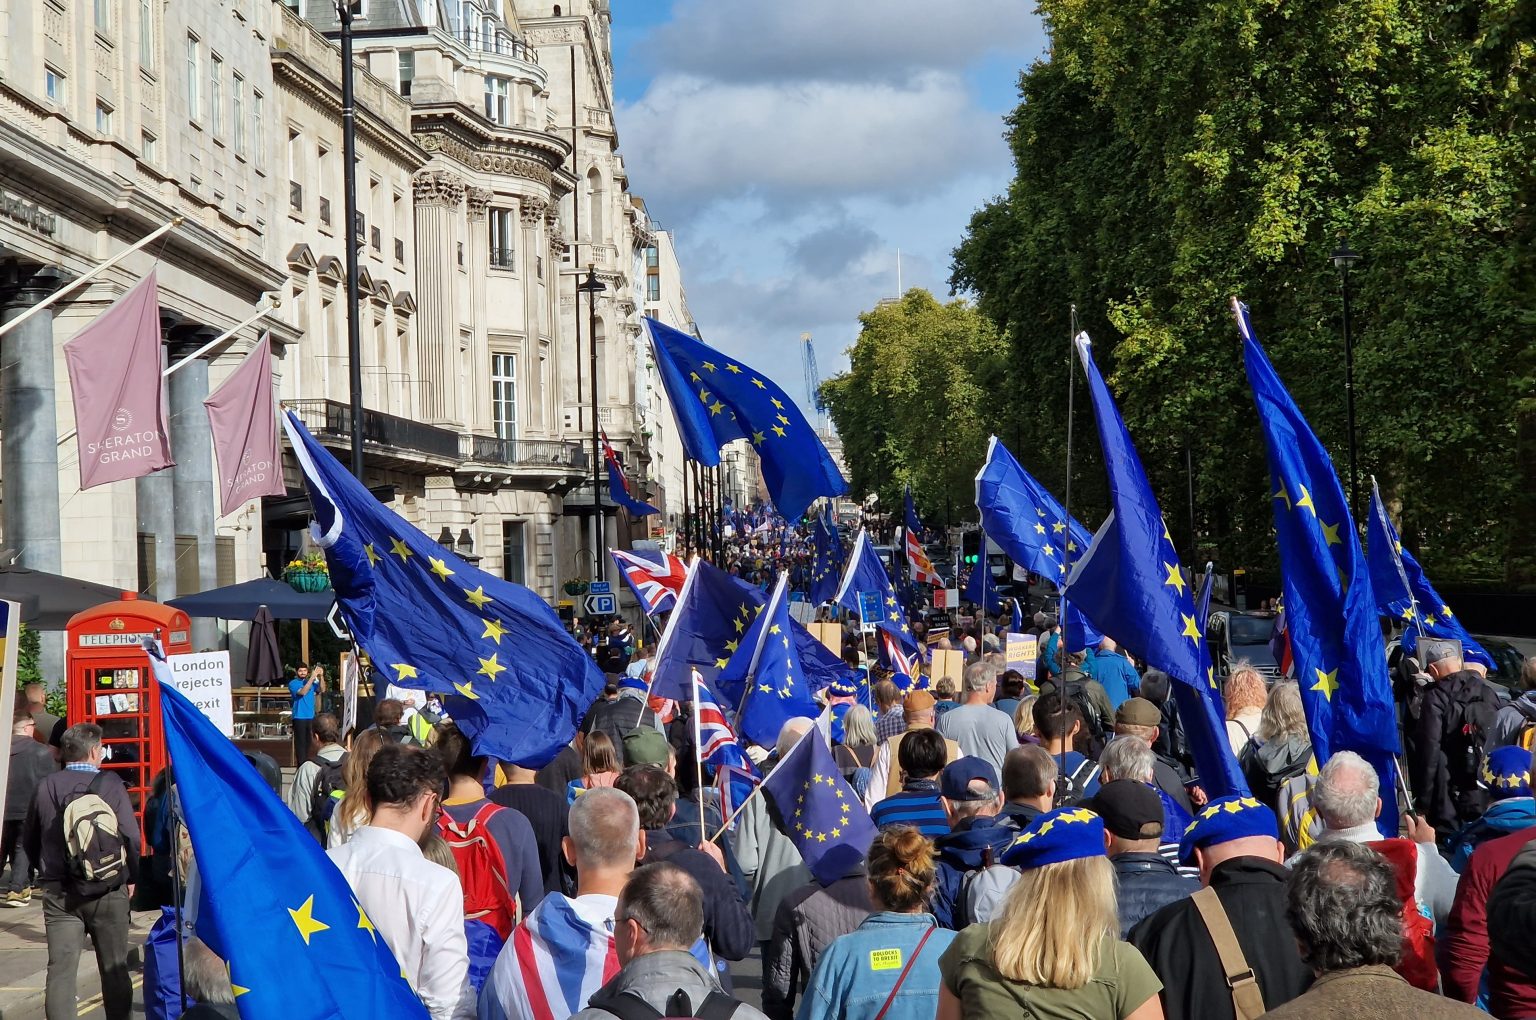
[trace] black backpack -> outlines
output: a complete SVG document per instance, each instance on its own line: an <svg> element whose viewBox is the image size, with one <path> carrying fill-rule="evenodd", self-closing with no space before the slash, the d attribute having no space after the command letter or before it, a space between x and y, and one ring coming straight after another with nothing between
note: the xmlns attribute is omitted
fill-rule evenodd
<svg viewBox="0 0 1536 1020"><path fill-rule="evenodd" d="M1084 799L1085 791L1099 773L1100 767L1098 762L1090 758L1080 763L1073 772L1067 775L1058 775L1055 785L1053 804L1057 808L1075 805Z"/></svg>
<svg viewBox="0 0 1536 1020"><path fill-rule="evenodd" d="M348 759L348 754L344 752L335 762L328 762L318 757L311 759L318 767L311 799L310 811L306 826L323 844L326 840L328 826L336 804L333 793L344 788L343 771Z"/></svg>
<svg viewBox="0 0 1536 1020"><path fill-rule="evenodd" d="M660 1020L664 1018L696 1017L702 1020L730 1020L740 1005L738 1001L718 989L712 989L695 1011L687 994L679 989L668 998L666 1012L659 1011L638 996L623 991L607 996L594 995L588 1004L593 1008L600 1009L622 1020Z"/></svg>
<svg viewBox="0 0 1536 1020"><path fill-rule="evenodd" d="M1067 699L1078 708L1083 720L1083 727L1087 742L1087 757L1096 758L1106 744L1106 728L1105 721L1093 701L1088 695L1086 684L1083 680L1068 680L1064 688Z"/></svg>
<svg viewBox="0 0 1536 1020"><path fill-rule="evenodd" d="M1497 692L1477 674L1467 671L1459 675L1454 685L1446 691L1449 703L1442 743L1446 755L1450 795L1463 821L1479 817L1486 807L1488 796L1482 777L1486 766L1489 742L1500 705Z"/></svg>

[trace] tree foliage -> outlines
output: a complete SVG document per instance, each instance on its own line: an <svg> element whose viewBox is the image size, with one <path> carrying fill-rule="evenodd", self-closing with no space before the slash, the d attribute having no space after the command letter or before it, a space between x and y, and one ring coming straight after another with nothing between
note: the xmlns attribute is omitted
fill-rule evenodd
<svg viewBox="0 0 1536 1020"><path fill-rule="evenodd" d="M1066 423L1062 401L1018 399L1027 394L1064 393L1069 304L1075 302L1171 520L1185 490L1185 448L1190 448L1203 549L1227 566L1272 566L1268 480L1228 300L1234 294L1249 303L1261 338L1291 391L1344 472L1346 442L1340 280L1328 257L1343 237L1364 256L1351 274L1361 484L1373 474L1403 515L1403 532L1437 577L1531 579L1536 507L1536 355L1532 354L1533 230L1529 207L1536 154L1530 66L1536 54L1536 0L1426 4L1399 0L1165 0L1143 5L1098 0L1042 0L1052 55L1020 76L1021 103L1007 121L1017 173L1007 192L976 213L954 257L952 287L972 292L1010 344L1008 401L1000 432L1028 455L1060 463ZM1079 458L1073 488L1094 499L1092 466Z"/></svg>
<svg viewBox="0 0 1536 1020"><path fill-rule="evenodd" d="M975 518L972 481L990 430L1002 414L1000 381L1004 376L1007 348L994 324L970 303L960 299L941 304L927 290L911 289L897 301L888 302L860 316L861 332L849 353L850 369L823 382L821 393L843 442L853 496L879 493L883 507L899 509L904 485L911 484L918 506L928 519L952 521Z"/></svg>

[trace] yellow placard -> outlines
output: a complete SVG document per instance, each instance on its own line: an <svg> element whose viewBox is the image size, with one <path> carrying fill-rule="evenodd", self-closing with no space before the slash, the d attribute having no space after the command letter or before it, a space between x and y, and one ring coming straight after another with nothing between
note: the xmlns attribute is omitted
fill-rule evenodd
<svg viewBox="0 0 1536 1020"><path fill-rule="evenodd" d="M870 951L869 956L871 970L878 971L900 969L903 964L903 956L901 948L890 948Z"/></svg>
<svg viewBox="0 0 1536 1020"><path fill-rule="evenodd" d="M933 653L930 675L934 680L947 677L958 683L962 680L964 665L964 652L958 649L944 650L936 649Z"/></svg>

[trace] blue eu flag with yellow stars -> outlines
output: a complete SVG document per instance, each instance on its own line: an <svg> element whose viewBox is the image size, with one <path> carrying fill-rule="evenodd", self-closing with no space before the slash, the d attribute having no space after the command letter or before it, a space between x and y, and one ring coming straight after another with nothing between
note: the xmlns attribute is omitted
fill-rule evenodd
<svg viewBox="0 0 1536 1020"><path fill-rule="evenodd" d="M1464 658L1494 669L1492 657L1465 629L1445 601L1433 587L1423 569L1411 552L1403 546L1382 502L1378 488L1373 478L1370 514L1367 525L1367 561L1378 612L1405 627L1403 649L1412 655L1420 638L1439 638L1460 641Z"/></svg>
<svg viewBox="0 0 1536 1020"><path fill-rule="evenodd" d="M718 685L722 694L731 699L730 704L740 706L736 727L744 738L767 748L774 744L784 723L795 717L815 718L822 711L811 695L794 642L792 621L788 612L786 576L781 574L778 584L764 611L757 618L720 677Z"/></svg>
<svg viewBox="0 0 1536 1020"><path fill-rule="evenodd" d="M342 875L322 849L228 738L190 701L166 683L159 688L165 742L174 770L182 814L189 833L203 893L198 912L197 935L228 964L237 1007L244 1020L374 1020L381 1017L425 1017L429 1016Z"/></svg>
<svg viewBox="0 0 1536 1020"><path fill-rule="evenodd" d="M1371 578L1342 487L1327 452L1288 393L1255 336L1246 306L1234 300L1234 310L1244 342L1244 361L1264 438L1273 488L1270 494L1284 588L1284 606L1295 667L1316 759L1321 765L1334 751L1351 750L1370 761L1382 778L1380 820L1397 835L1396 786L1391 780L1400 741Z"/></svg>
<svg viewBox="0 0 1536 1020"><path fill-rule="evenodd" d="M835 523L832 519L829 506L827 512L818 515L813 525L811 574L808 598L815 605L829 601L835 597L843 564L843 554L842 543Z"/></svg>
<svg viewBox="0 0 1536 1020"><path fill-rule="evenodd" d="M824 887L844 876L864 859L877 831L857 794L842 775L819 728L811 727L800 741L781 759L762 783L762 789L782 821L782 828L795 844L812 874Z"/></svg>
<svg viewBox="0 0 1536 1020"><path fill-rule="evenodd" d="M984 614L993 615L1001 612L1002 602L996 588L989 563L985 554L986 537L984 531L981 537L981 547L983 551L972 571L962 597L972 604L979 607Z"/></svg>
<svg viewBox="0 0 1536 1020"><path fill-rule="evenodd" d="M917 645L896 595L888 573L870 541L867 532L861 529L850 552L835 598L838 605L860 615L868 622L891 634L906 652L917 651ZM879 620L868 619L861 611L861 596L882 606L883 617Z"/></svg>
<svg viewBox="0 0 1536 1020"><path fill-rule="evenodd" d="M775 506L786 519L798 519L817 497L842 495L848 487L817 433L785 392L762 373L653 318L646 318L658 368L688 457L709 467L719 464L719 448L735 440L748 440L759 459L764 483Z"/></svg>
<svg viewBox="0 0 1536 1020"><path fill-rule="evenodd" d="M1136 451L1113 398L1096 365L1087 335L1080 333L1075 344L1086 375L1109 479L1111 512L1081 560L1074 567L1065 595L1093 624L1147 663L1168 673L1203 787L1212 798L1249 792L1227 737L1222 703L1198 622L1193 590L1180 565L1173 543Z"/></svg>
<svg viewBox="0 0 1536 1020"><path fill-rule="evenodd" d="M443 693L446 708L480 754L534 768L547 764L574 736L579 721L605 685L604 675L564 628L551 606L529 589L481 571L448 550L382 504L304 429L291 413L283 419L309 493L314 516L310 532L325 554L338 608L355 641L370 658L376 676L400 686Z"/></svg>

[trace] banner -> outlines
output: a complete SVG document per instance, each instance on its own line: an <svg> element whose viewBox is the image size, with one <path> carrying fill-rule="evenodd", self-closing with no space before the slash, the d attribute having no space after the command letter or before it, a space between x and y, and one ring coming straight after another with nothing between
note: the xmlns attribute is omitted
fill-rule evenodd
<svg viewBox="0 0 1536 1020"><path fill-rule="evenodd" d="M228 651L167 655L170 675L166 682L190 701L227 737L234 737L230 656Z"/></svg>
<svg viewBox="0 0 1536 1020"><path fill-rule="evenodd" d="M140 477L174 465L169 445L163 398L158 292L155 276L152 272L64 345L76 425L81 490L116 481Z"/></svg>
<svg viewBox="0 0 1536 1020"><path fill-rule="evenodd" d="M342 723L342 733L347 734L351 732L357 721L358 700L360 677L357 658L351 651L342 652L339 673L341 679L343 700Z"/></svg>
<svg viewBox="0 0 1536 1020"><path fill-rule="evenodd" d="M963 678L964 662L964 650L953 649L947 650L935 649L932 654L932 663L930 671L931 680L935 682L939 679L948 677L956 683L957 689Z"/></svg>
<svg viewBox="0 0 1536 1020"><path fill-rule="evenodd" d="M1007 668L1017 670L1031 684L1035 683L1038 660L1038 638L1033 635L1009 633L1006 635L1005 654Z"/></svg>
<svg viewBox="0 0 1536 1020"><path fill-rule="evenodd" d="M270 334L265 332L247 357L203 403L207 413L220 481L220 514L226 516L235 513L248 501L266 495L284 495L286 491L283 480L272 379Z"/></svg>

